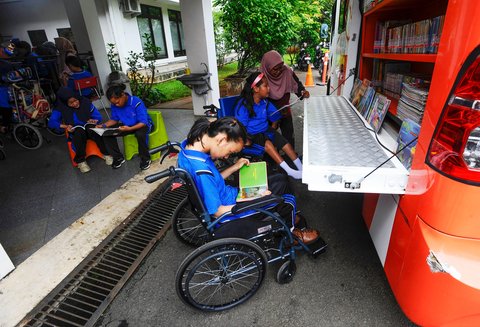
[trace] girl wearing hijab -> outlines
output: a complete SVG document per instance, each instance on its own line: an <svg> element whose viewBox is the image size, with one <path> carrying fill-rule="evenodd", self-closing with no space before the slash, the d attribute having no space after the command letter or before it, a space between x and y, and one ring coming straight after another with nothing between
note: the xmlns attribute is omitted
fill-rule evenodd
<svg viewBox="0 0 480 327"><path fill-rule="evenodd" d="M113 159L108 153L101 136L89 129L102 121L102 116L94 105L87 98L76 95L71 89L62 86L57 93L57 103L51 114L48 124L49 128L57 129L61 128L66 130L70 134L75 150L75 155L74 160L78 165L79 170L83 173L89 172L91 170L86 161L86 149L87 139L92 139L96 143L103 154L107 165L112 165ZM91 126L85 124L92 124Z"/></svg>
<svg viewBox="0 0 480 327"><path fill-rule="evenodd" d="M281 55L276 50L271 50L263 55L261 63L261 70L267 78L270 90L269 95L269 99L278 109L290 103L290 93L294 93L299 97L308 98L310 95L291 68L285 64ZM295 146L294 132L292 115L290 106L282 110L282 117L280 120L279 126L282 134L293 147Z"/></svg>

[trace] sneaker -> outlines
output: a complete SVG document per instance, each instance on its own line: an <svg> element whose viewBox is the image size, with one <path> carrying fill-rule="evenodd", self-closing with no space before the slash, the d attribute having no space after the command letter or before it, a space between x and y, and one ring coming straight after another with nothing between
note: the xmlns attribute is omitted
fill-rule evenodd
<svg viewBox="0 0 480 327"><path fill-rule="evenodd" d="M113 163L113 157L109 155L105 155L104 158L106 165L111 166Z"/></svg>
<svg viewBox="0 0 480 327"><path fill-rule="evenodd" d="M142 160L140 164L140 169L143 170L148 170L146 169L150 168L151 162L151 160L149 159L144 161Z"/></svg>
<svg viewBox="0 0 480 327"><path fill-rule="evenodd" d="M114 159L112 163L112 167L113 169L117 169L121 167L124 162L125 164L125 160L122 156L121 158Z"/></svg>
<svg viewBox="0 0 480 327"><path fill-rule="evenodd" d="M80 162L77 167L78 167L81 173L86 173L90 171L91 169L85 160L84 162Z"/></svg>

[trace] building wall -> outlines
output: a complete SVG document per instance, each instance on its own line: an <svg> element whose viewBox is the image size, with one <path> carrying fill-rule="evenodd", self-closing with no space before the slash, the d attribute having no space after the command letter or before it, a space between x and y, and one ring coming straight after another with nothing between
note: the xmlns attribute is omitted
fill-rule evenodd
<svg viewBox="0 0 480 327"><path fill-rule="evenodd" d="M31 42L27 32L29 30L45 30L48 40L52 42L55 37L58 37L57 28L66 28L70 27L63 0L22 0L24 1L0 3L0 34L4 37L14 37Z"/></svg>

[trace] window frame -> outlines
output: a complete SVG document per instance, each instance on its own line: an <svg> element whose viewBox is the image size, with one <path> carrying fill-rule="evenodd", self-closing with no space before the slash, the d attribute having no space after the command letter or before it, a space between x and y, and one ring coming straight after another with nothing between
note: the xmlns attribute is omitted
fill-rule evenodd
<svg viewBox="0 0 480 327"><path fill-rule="evenodd" d="M180 50L178 50L172 49L174 53L174 57L179 57L186 56L186 50L184 44L184 40L182 37L179 23L183 23L182 20L181 15L181 11L176 10L172 9L168 9L167 11L169 22L173 22L175 23L177 28L176 29L177 36L180 44ZM170 16L171 12L175 16L175 20L170 20ZM172 48L173 46L173 36L172 38ZM171 30L171 34L172 34L172 30L170 29Z"/></svg>
<svg viewBox="0 0 480 327"><path fill-rule="evenodd" d="M162 28L162 34L165 54L160 54L154 58L148 59L153 60L164 59L168 58L168 49L166 41L165 32L165 26L163 20L163 15L162 8L148 5L141 4L141 14L136 18L142 18L146 19L148 23L149 33L152 40L153 44L158 45L155 38L155 34L153 30L152 19L159 21ZM161 11L159 16L150 13L151 8ZM140 36L141 41L142 39L142 35L140 30L140 26L138 26L138 20L137 25L139 28ZM144 47L142 41L142 51L145 51Z"/></svg>

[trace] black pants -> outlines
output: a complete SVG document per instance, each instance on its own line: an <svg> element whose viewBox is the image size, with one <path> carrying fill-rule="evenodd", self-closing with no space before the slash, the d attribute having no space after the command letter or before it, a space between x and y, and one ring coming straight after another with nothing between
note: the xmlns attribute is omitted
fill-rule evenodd
<svg viewBox="0 0 480 327"><path fill-rule="evenodd" d="M280 129L282 134L286 140L289 142L294 149L295 147L294 128L292 114L290 113L291 114L282 117L279 124Z"/></svg>
<svg viewBox="0 0 480 327"><path fill-rule="evenodd" d="M91 139L96 143L100 150L104 155L108 154L107 149L105 145L101 136L96 133L92 131L91 131L89 127L85 130L81 128L77 128L74 132L70 133L71 140L75 148L75 155L74 160L77 164L86 160L86 145L88 139Z"/></svg>
<svg viewBox="0 0 480 327"><path fill-rule="evenodd" d="M9 127L12 121L12 114L13 116L12 108L10 108L0 107L0 115L1 117L0 122L0 126L2 126Z"/></svg>
<svg viewBox="0 0 480 327"><path fill-rule="evenodd" d="M119 148L118 143L116 137L122 137L129 134L134 134L137 140L138 146L139 156L142 161L150 160L150 156L147 142L148 128L146 125L132 132L123 132L116 136L104 136L103 139L109 155L110 155L115 159L113 160L123 158L123 155Z"/></svg>

